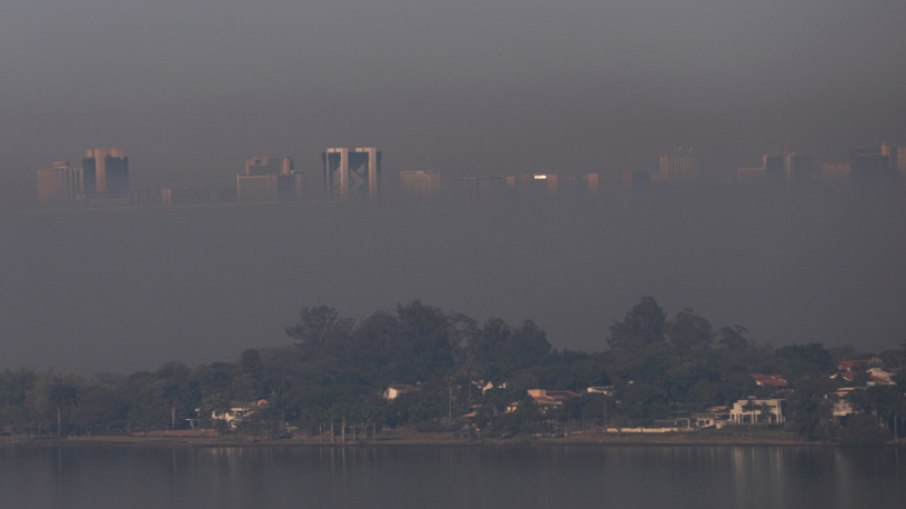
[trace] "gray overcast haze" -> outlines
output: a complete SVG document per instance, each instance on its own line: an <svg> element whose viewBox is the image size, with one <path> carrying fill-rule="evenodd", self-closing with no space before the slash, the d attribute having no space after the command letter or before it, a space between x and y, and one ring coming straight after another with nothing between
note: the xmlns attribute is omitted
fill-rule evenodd
<svg viewBox="0 0 906 509"><path fill-rule="evenodd" d="M887 140L906 145L906 2L899 0L501 0L441 2L398 0L4 0L0 6L0 315L1 368L19 365L93 371L149 368L170 359L192 363L234 357L242 348L285 343L282 331L302 305L326 303L357 317L416 298L480 318L535 319L557 347L601 349L606 328L644 294L660 298L671 314L689 305L719 325L742 323L763 339L892 348L906 336L906 258L903 197L727 197L655 194L614 199L620 203L532 208L361 211L296 207L58 213L20 212L34 203L36 170L62 158L77 161L86 147L121 147L129 157L132 187L229 187L248 155L290 155L314 187L320 185L320 151L327 146L372 145L383 148L386 185L395 186L398 170L434 167L445 176L515 174L539 170L569 173L656 169L658 155L679 144L696 147L705 176L722 179L784 145L813 154L817 161L846 159L851 149Z"/></svg>

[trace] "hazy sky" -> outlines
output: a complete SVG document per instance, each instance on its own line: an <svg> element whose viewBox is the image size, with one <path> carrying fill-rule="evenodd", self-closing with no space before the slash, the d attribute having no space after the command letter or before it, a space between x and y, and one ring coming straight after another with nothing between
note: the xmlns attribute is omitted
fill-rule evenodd
<svg viewBox="0 0 906 509"><path fill-rule="evenodd" d="M0 214L0 340L3 348L0 368L20 366L86 371L153 368L168 360L196 363L235 358L245 348L288 344L284 331L305 305L328 304L357 319L416 299L483 320L497 315L515 324L528 317L547 330L554 347L603 351L609 327L646 294L657 298L670 316L689 306L719 326L742 324L757 338L779 345L817 341L833 346L849 344L872 352L899 346L906 335L906 269L906 201L903 194L806 193L613 193L591 201L489 205L399 206L360 209L337 206L247 206Z"/></svg>
<svg viewBox="0 0 906 509"><path fill-rule="evenodd" d="M780 149L788 137L796 148L827 158L844 157L850 148L892 138L906 142L906 72L902 54L906 44L906 4L900 0L587 0L383 1L345 0L4 0L0 12L0 187L7 202L32 200L35 170L57 159L77 159L87 147L119 146L130 155L134 186L228 186L247 155L288 154L307 172L318 175L319 151L326 146L377 145L384 149L387 172L431 166L451 175L530 171L616 171L654 168L657 155L674 145L694 145L710 173L755 163L761 152Z"/></svg>
<svg viewBox="0 0 906 509"><path fill-rule="evenodd" d="M86 147L120 147L128 153L133 187L228 187L248 155L288 155L320 185L320 151L327 146L372 145L382 147L388 182L399 170L432 167L444 176L654 169L659 154L678 144L695 146L705 173L713 175L756 163L763 152L781 150L785 140L820 160L846 158L851 148L889 140L906 144L906 3L902 0L499 0L442 2L397 0L2 0L0 12L0 208L28 207L34 203L35 170L61 158L77 161ZM812 341L887 349L902 341L906 300L906 213L903 198L689 195L608 196L595 206L363 211L328 208L269 207L54 213L0 212L0 367L28 366L83 370L148 368L172 359L193 363L232 357L245 347L282 344L282 331L303 305L329 304L357 317L417 298L480 318L536 319L557 346L600 350L606 328L644 294L660 298L670 314L691 305L719 326L741 322L759 337L782 343Z"/></svg>

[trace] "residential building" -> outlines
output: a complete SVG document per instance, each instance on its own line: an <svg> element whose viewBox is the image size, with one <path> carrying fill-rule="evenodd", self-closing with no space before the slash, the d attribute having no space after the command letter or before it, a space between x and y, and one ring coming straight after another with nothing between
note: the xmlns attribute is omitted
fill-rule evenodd
<svg viewBox="0 0 906 509"><path fill-rule="evenodd" d="M400 172L400 179L402 192L406 197L427 198L433 196L439 193L441 188L441 180L439 172L435 170L405 170Z"/></svg>
<svg viewBox="0 0 906 509"><path fill-rule="evenodd" d="M694 180L698 175L698 166L696 154L692 148L677 147L671 152L660 156L659 161L659 170L657 176L658 182L675 184L680 183L685 183Z"/></svg>
<svg viewBox="0 0 906 509"><path fill-rule="evenodd" d="M385 390L382 395L383 399L387 401L392 401L396 399L400 396L409 393L416 392L421 389L418 385L402 384L390 384Z"/></svg>
<svg viewBox="0 0 906 509"><path fill-rule="evenodd" d="M750 373L750 376L758 387L779 388L784 388L788 386L788 382L779 374L774 374Z"/></svg>
<svg viewBox="0 0 906 509"><path fill-rule="evenodd" d="M569 399L581 397L580 394L572 391L562 390L530 389L527 392L534 402L541 406L548 406L557 407L562 406L563 402Z"/></svg>
<svg viewBox="0 0 906 509"><path fill-rule="evenodd" d="M785 422L785 416L784 412L786 401L782 399L761 399L750 398L739 400L733 404L730 413L730 423L735 424L781 424Z"/></svg>
<svg viewBox="0 0 906 509"><path fill-rule="evenodd" d="M246 159L244 166L244 173L236 177L237 201L241 203L254 203L286 201L300 201L302 196L303 177L301 172L296 172L291 157L276 157L258 156Z"/></svg>
<svg viewBox="0 0 906 509"><path fill-rule="evenodd" d="M243 423L256 413L268 407L269 403L266 399L263 399L248 403L234 404L227 410L221 411L213 410L211 413L211 420L225 422L229 429L237 429Z"/></svg>
<svg viewBox="0 0 906 509"><path fill-rule="evenodd" d="M84 200L82 170L71 166L69 161L56 161L48 168L37 170L37 189L39 206L53 208L69 208L81 204Z"/></svg>

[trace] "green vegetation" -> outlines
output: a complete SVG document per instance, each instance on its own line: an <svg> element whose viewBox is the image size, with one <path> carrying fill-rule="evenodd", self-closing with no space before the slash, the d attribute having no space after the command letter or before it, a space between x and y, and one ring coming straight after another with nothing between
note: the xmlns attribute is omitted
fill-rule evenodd
<svg viewBox="0 0 906 509"><path fill-rule="evenodd" d="M565 430L611 427L657 426L714 413L714 408L751 397L786 400L785 424L770 429L793 432L806 439L855 443L879 443L901 435L906 418L906 397L898 385L871 382L870 366L887 373L904 372L906 349L893 349L874 356L848 347L830 350L815 342L775 348L751 338L742 326L713 327L707 319L686 308L670 319L654 298L645 297L602 335L600 353L553 349L544 331L529 319L516 326L494 317L481 325L471 318L416 301L355 321L326 306L305 307L286 332L294 343L281 348L244 350L236 362L218 362L193 368L172 362L152 372L84 377L64 377L22 369L0 371L0 430L5 434L48 436L110 434L201 427L268 437L286 436L291 431L323 436L329 432L365 435L374 430L404 426L427 432L452 432L471 437L511 437L528 434L557 434ZM564 392L556 404L540 404L526 393L530 388ZM752 373L778 375L784 383L757 385ZM840 361L853 361L857 367L841 377ZM399 395L389 402L383 392L398 385ZM746 411L768 411L764 405L749 402ZM850 411L831 413L844 402Z"/></svg>

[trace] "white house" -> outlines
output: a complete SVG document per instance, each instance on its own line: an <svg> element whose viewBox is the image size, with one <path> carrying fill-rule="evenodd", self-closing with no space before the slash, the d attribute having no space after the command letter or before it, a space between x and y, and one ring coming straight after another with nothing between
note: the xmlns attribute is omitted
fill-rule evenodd
<svg viewBox="0 0 906 509"><path fill-rule="evenodd" d="M392 401L401 395L404 394L417 391L420 389L418 385L402 384L393 384L388 386L383 393L382 397L387 401Z"/></svg>
<svg viewBox="0 0 906 509"><path fill-rule="evenodd" d="M735 424L781 424L785 422L784 408L786 403L785 399L761 399L750 398L739 400L733 404L730 413L730 423Z"/></svg>

